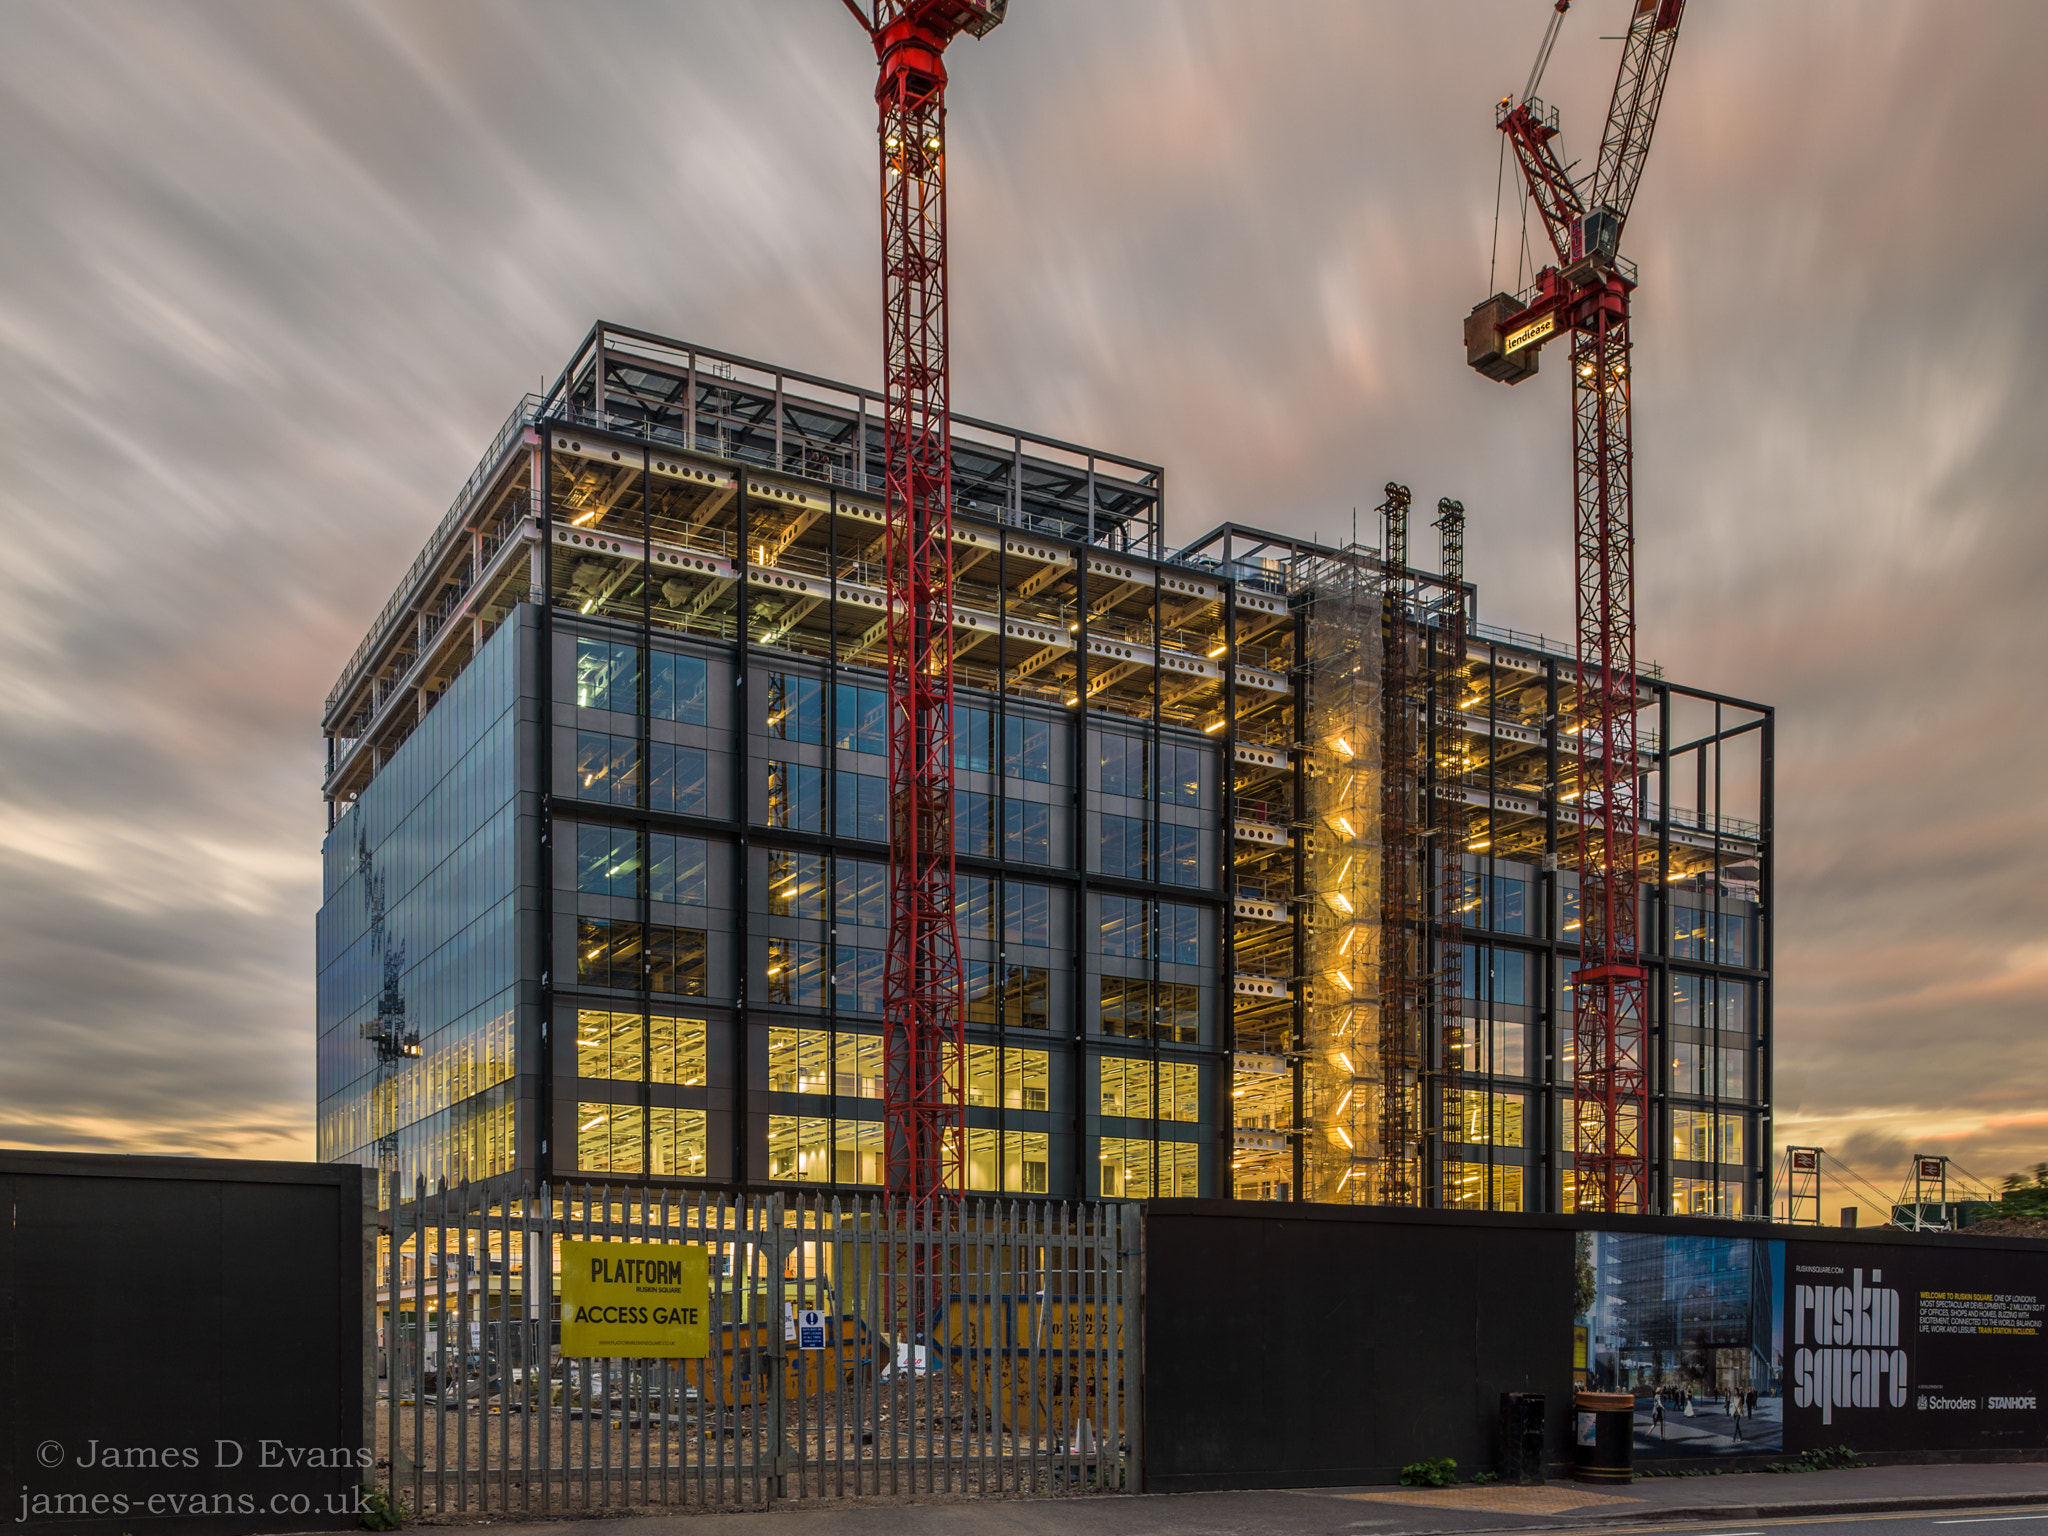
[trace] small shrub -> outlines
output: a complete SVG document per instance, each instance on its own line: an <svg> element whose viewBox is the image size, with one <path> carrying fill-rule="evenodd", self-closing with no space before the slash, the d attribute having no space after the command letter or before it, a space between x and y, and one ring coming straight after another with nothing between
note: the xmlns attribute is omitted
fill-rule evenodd
<svg viewBox="0 0 2048 1536"><path fill-rule="evenodd" d="M1457 1483L1457 1463L1450 1457L1424 1459L1405 1465L1401 1470L1399 1480L1402 1486L1429 1487L1447 1487Z"/></svg>
<svg viewBox="0 0 2048 1536"><path fill-rule="evenodd" d="M1802 1452L1794 1461L1768 1464L1765 1470L1772 1473L1791 1474L1861 1467L1865 1465L1851 1448L1845 1445L1831 1447L1818 1447Z"/></svg>
<svg viewBox="0 0 2048 1536"><path fill-rule="evenodd" d="M405 1511L402 1502L395 1497L388 1498L383 1490L366 1483L361 1503L363 1510L360 1525L367 1530L382 1532L396 1530L402 1525Z"/></svg>
<svg viewBox="0 0 2048 1536"><path fill-rule="evenodd" d="M1488 1471L1474 1474L1470 1480L1475 1485L1491 1484L1497 1482L1499 1477L1497 1473Z"/></svg>

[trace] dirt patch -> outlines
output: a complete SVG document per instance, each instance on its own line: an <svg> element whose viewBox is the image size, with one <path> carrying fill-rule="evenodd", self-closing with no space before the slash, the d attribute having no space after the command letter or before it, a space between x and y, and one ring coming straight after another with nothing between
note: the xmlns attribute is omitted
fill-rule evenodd
<svg viewBox="0 0 2048 1536"><path fill-rule="evenodd" d="M2007 1236L2048 1239L2048 1216L2013 1216L1992 1218L1976 1222L1961 1229L1964 1233L1989 1236Z"/></svg>

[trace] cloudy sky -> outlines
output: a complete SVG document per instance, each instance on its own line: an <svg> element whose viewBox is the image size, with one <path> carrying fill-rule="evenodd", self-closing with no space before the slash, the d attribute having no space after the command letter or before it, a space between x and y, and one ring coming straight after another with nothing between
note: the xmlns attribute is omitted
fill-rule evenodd
<svg viewBox="0 0 2048 1536"><path fill-rule="evenodd" d="M863 382L879 372L871 55L835 0L211 4L0 1L0 463L0 642L0 1143L290 1157L311 1155L312 914L318 898L320 703L344 659L501 419L600 316ZM1779 1138L1820 1141L1892 1187L1908 1150L1946 1151L1986 1176L2048 1158L2048 795L2043 795L2047 441L2040 404L2048 353L2048 154L2032 121L2048 11L2026 0L1696 0L1627 242L1641 267L1636 375L1642 653L1691 683L1779 706ZM1499 164L1489 105L1521 84L1549 9L1544 0L1016 0L1004 28L952 55L955 396L963 409L1166 463L1179 536L1230 518L1339 536L1389 477L1466 502L1484 618L1556 635L1570 632L1568 404L1556 371L1510 392L1462 366L1461 317L1486 292ZM1581 0L1546 80L1574 155L1595 149L1625 4ZM1510 287L1521 221L1508 200L1499 286Z"/></svg>

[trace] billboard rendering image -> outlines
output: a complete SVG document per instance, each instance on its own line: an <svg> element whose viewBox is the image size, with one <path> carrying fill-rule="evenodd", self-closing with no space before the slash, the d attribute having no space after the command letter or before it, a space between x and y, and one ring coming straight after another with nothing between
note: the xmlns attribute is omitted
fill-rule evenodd
<svg viewBox="0 0 2048 1536"><path fill-rule="evenodd" d="M1832 1243L1595 1230L1578 1234L1574 1360L1576 1382L1590 1389L1634 1394L1637 1458L1753 1455L1845 1445L1863 1451L2048 1447L2048 1341L2043 1335L2048 1277L2038 1256L2012 1250Z"/></svg>
<svg viewBox="0 0 2048 1536"><path fill-rule="evenodd" d="M1782 1318L1783 1244L1749 1238L1592 1231L1579 1233L1575 1364L1580 1385L1636 1396L1636 1457L1749 1455L1784 1449Z"/></svg>

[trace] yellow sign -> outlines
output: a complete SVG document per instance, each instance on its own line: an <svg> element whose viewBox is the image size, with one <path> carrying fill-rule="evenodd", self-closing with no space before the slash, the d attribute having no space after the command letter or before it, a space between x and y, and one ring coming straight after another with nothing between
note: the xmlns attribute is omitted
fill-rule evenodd
<svg viewBox="0 0 2048 1536"><path fill-rule="evenodd" d="M708 1355L708 1255L703 1247L566 1240L561 1243L561 1348L565 1357L700 1358Z"/></svg>
<svg viewBox="0 0 2048 1536"><path fill-rule="evenodd" d="M1547 314L1509 333L1503 342L1503 354L1511 354L1551 335L1555 331L1556 321L1554 314Z"/></svg>

